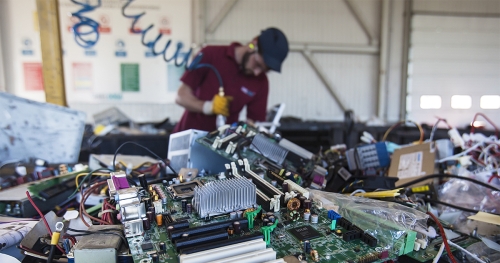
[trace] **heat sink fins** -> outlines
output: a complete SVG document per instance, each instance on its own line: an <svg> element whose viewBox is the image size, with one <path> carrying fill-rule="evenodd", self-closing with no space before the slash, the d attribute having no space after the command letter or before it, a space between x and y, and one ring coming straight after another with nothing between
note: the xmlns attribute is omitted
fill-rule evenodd
<svg viewBox="0 0 500 263"><path fill-rule="evenodd" d="M256 186L246 178L234 178L225 180L210 182L203 186L194 188L193 207L199 215L201 217L211 216L235 211L245 209L252 207L256 204Z"/></svg>
<svg viewBox="0 0 500 263"><path fill-rule="evenodd" d="M289 151L280 146L265 136L257 133L252 141L252 144L250 145L250 149L262 155L280 165L282 164L285 158Z"/></svg>

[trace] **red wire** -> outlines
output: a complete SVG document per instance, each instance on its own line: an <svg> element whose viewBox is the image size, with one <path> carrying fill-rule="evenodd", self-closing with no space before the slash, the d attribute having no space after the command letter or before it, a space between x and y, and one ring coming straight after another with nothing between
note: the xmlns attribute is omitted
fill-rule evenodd
<svg viewBox="0 0 500 263"><path fill-rule="evenodd" d="M457 262L452 253L445 234L444 229L442 225L439 221L435 215L430 212L427 212L428 215L430 215L437 225L438 225L442 239L449 257L450 259L453 263L457 263Z"/></svg>
<svg viewBox="0 0 500 263"><path fill-rule="evenodd" d="M470 132L473 133L474 133L475 128L474 123L479 115L480 116L481 116L489 122L495 129L495 134L498 139L498 135L499 129L492 120L488 118L485 114L481 113L476 113L474 117L471 125L471 129Z"/></svg>
<svg viewBox="0 0 500 263"><path fill-rule="evenodd" d="M35 209L36 210L43 221L47 229L47 230L51 237L52 237L52 232L44 215L39 209L34 202L32 198L29 193L29 191L26 191L26 194L30 202ZM59 250L64 254L65 254L65 251L58 245L56 245Z"/></svg>

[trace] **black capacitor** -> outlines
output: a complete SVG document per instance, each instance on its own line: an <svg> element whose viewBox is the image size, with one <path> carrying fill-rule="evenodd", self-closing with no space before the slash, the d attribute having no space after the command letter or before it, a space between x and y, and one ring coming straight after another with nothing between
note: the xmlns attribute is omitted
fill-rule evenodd
<svg viewBox="0 0 500 263"><path fill-rule="evenodd" d="M164 242L160 242L159 245L159 249L162 253L163 252L166 250L166 246Z"/></svg>
<svg viewBox="0 0 500 263"><path fill-rule="evenodd" d="M266 215L266 217L274 216L274 213L272 212L267 212Z"/></svg>
<svg viewBox="0 0 500 263"><path fill-rule="evenodd" d="M193 213L192 212L192 205L193 204L189 203L186 205L186 212L189 214Z"/></svg>
<svg viewBox="0 0 500 263"><path fill-rule="evenodd" d="M262 225L265 226L267 226L270 221L269 219L265 218L264 217Z"/></svg>
<svg viewBox="0 0 500 263"><path fill-rule="evenodd" d="M228 230L228 235L231 236L234 234L234 227L233 226L229 226L227 232Z"/></svg>
<svg viewBox="0 0 500 263"><path fill-rule="evenodd" d="M309 240L305 240L303 243L304 247L303 246L304 252L304 253L309 254L311 249L310 241Z"/></svg>
<svg viewBox="0 0 500 263"><path fill-rule="evenodd" d="M170 239L171 236L171 233L174 229L174 227L172 226L168 226L167 228L167 232Z"/></svg>
<svg viewBox="0 0 500 263"><path fill-rule="evenodd" d="M268 218L271 223L273 223L277 220L276 219L274 215L270 216Z"/></svg>
<svg viewBox="0 0 500 263"><path fill-rule="evenodd" d="M146 178L144 174L141 174L138 176L139 182L142 188L147 190L148 188L148 184Z"/></svg>
<svg viewBox="0 0 500 263"><path fill-rule="evenodd" d="M150 211L148 211L147 213L146 211L146 216L147 218L150 223L154 221L155 220L154 215L155 214Z"/></svg>
<svg viewBox="0 0 500 263"><path fill-rule="evenodd" d="M288 183L284 182L282 185L282 189L284 193L289 192L289 187Z"/></svg>
<svg viewBox="0 0 500 263"><path fill-rule="evenodd" d="M147 219L149 218L142 218L143 226L144 229L146 230L150 230L151 228L151 224L149 220Z"/></svg>
<svg viewBox="0 0 500 263"><path fill-rule="evenodd" d="M304 209L311 209L312 205L312 201L308 199L304 201Z"/></svg>
<svg viewBox="0 0 500 263"><path fill-rule="evenodd" d="M182 200L181 203L182 211L185 213L187 210L187 200Z"/></svg>
<svg viewBox="0 0 500 263"><path fill-rule="evenodd" d="M163 180L162 183L163 186L166 187L169 185L167 180Z"/></svg>
<svg viewBox="0 0 500 263"><path fill-rule="evenodd" d="M150 206L148 209L149 212L150 210L153 214L157 214L155 212L155 207L154 206Z"/></svg>
<svg viewBox="0 0 500 263"><path fill-rule="evenodd" d="M234 222L233 225L234 233L237 234L241 234L241 227L240 222Z"/></svg>
<svg viewBox="0 0 500 263"><path fill-rule="evenodd" d="M153 263L159 263L159 256L156 254L152 254L151 257Z"/></svg>
<svg viewBox="0 0 500 263"><path fill-rule="evenodd" d="M304 196L300 196L299 198L301 207L304 208L304 206L305 200L306 200L308 199Z"/></svg>

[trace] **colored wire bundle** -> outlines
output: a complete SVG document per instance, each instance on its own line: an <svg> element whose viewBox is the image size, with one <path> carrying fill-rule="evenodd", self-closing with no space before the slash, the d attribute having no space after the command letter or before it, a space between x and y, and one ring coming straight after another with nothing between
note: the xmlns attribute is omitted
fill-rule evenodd
<svg viewBox="0 0 500 263"><path fill-rule="evenodd" d="M101 219L91 216L85 209L85 203L86 201L92 193L98 189L98 188L107 184L107 181L103 181L95 184L89 187L82 195L81 201L80 202L79 211L82 222L88 227L90 227L90 226L85 220L84 215L93 220L97 222L99 222L105 225L109 225L113 224Z"/></svg>
<svg viewBox="0 0 500 263"><path fill-rule="evenodd" d="M127 141L120 145L115 152L112 163L113 165L113 169L115 169L116 163L116 157L122 147L126 146L124 145L132 144L146 150L147 151L157 158L161 161L163 159L148 148L137 143L129 141ZM171 169L176 175L178 173L172 168L168 162L164 164Z"/></svg>
<svg viewBox="0 0 500 263"><path fill-rule="evenodd" d="M92 19L84 16L82 14L93 11L101 6L101 0L98 0L97 5L91 5L86 1L82 3L75 0L71 0L72 3L82 6L82 8L76 12L72 13L72 16L77 18L80 21L73 25L72 29L74 36L75 42L80 46L84 48L90 48L94 46L98 42L100 34L99 33L99 23Z"/></svg>
<svg viewBox="0 0 500 263"><path fill-rule="evenodd" d="M498 139L499 132L499 129L492 120L488 118L485 114L481 113L476 113L473 119L471 124L470 133L474 133L475 129L475 125L474 124L478 116L480 116L487 120L490 125L492 125L495 129L495 135Z"/></svg>

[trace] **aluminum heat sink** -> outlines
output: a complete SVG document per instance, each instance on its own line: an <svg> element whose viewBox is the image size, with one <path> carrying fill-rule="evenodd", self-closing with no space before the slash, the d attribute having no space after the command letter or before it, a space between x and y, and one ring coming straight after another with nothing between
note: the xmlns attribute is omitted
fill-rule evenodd
<svg viewBox="0 0 500 263"><path fill-rule="evenodd" d="M261 134L255 135L251 145L250 144L250 149L254 151L275 162L276 164L281 165L284 161L289 151L279 145L275 142L265 136Z"/></svg>
<svg viewBox="0 0 500 263"><path fill-rule="evenodd" d="M204 217L233 212L237 210L241 210L253 207L256 203L256 186L246 178L234 178L225 180L210 182L203 186L194 188L194 196L192 201L194 209L196 210L200 217Z"/></svg>

